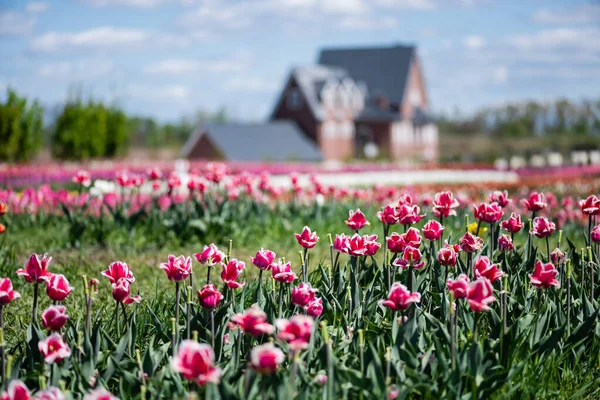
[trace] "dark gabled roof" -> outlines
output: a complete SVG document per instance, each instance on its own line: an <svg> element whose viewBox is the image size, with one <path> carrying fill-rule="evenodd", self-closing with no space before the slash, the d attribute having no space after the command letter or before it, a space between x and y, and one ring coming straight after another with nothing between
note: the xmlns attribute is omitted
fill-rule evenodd
<svg viewBox="0 0 600 400"><path fill-rule="evenodd" d="M272 122L253 124L239 124L235 123L225 124L205 124L196 129L186 143L180 155L187 158L203 135L208 135L211 142L228 161L322 161L322 156L316 145L303 134L294 122L288 121L272 121Z"/></svg>
<svg viewBox="0 0 600 400"><path fill-rule="evenodd" d="M401 104L403 100L405 87L407 82L411 64L415 51L415 46L396 45L391 47L327 49L322 50L319 57L318 63L326 66L343 68L356 81L364 81L370 93L383 93L393 104Z"/></svg>
<svg viewBox="0 0 600 400"><path fill-rule="evenodd" d="M397 111L389 110L385 110L379 107L373 105L369 105L362 110L355 118L357 122L361 121L366 122L385 122L398 121L402 119L401 114Z"/></svg>

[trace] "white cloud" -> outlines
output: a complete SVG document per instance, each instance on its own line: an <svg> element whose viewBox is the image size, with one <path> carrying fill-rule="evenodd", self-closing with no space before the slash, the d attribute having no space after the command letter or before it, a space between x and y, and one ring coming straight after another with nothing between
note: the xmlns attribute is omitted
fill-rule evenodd
<svg viewBox="0 0 600 400"><path fill-rule="evenodd" d="M36 23L36 20L33 16L22 13L11 11L4 12L0 12L0 35L25 35L31 32Z"/></svg>
<svg viewBox="0 0 600 400"><path fill-rule="evenodd" d="M338 21L337 24L341 29L352 31L370 31L394 28L398 26L398 21L393 17L381 17L381 18L362 16L346 16Z"/></svg>
<svg viewBox="0 0 600 400"><path fill-rule="evenodd" d="M124 6L136 8L152 8L166 3L171 0L87 0L85 1L95 7L118 6Z"/></svg>
<svg viewBox="0 0 600 400"><path fill-rule="evenodd" d="M492 71L492 79L495 83L502 84L506 83L508 80L509 73L508 72L508 68L505 66L497 66L499 67L495 67Z"/></svg>
<svg viewBox="0 0 600 400"><path fill-rule="evenodd" d="M280 87L280 81L275 79L270 80L259 77L239 77L239 76L229 80L224 83L223 88L225 91L232 92L244 92L267 93L277 91Z"/></svg>
<svg viewBox="0 0 600 400"><path fill-rule="evenodd" d="M189 38L176 36L162 32L160 33L137 29L118 28L109 26L94 28L78 32L48 32L33 39L31 46L33 50L41 52L52 52L60 50L86 49L104 49L109 50L121 48L128 48L146 46L150 45L155 46L157 45L162 46L166 45L173 46L186 46L190 44Z"/></svg>
<svg viewBox="0 0 600 400"><path fill-rule="evenodd" d="M596 28L559 28L557 29L544 30L530 34L525 34L513 36L508 39L510 43L520 49L527 50L545 50L549 49L554 50L562 49L579 50L587 50L600 51L600 29Z"/></svg>
<svg viewBox="0 0 600 400"><path fill-rule="evenodd" d="M486 46L487 42L483 37L475 35L471 35L464 38L462 42L465 47L469 49L476 50L478 50Z"/></svg>
<svg viewBox="0 0 600 400"><path fill-rule="evenodd" d="M34 13L36 14L43 13L48 10L49 7L47 3L43 2L31 2L26 5L26 11L30 13Z"/></svg>
<svg viewBox="0 0 600 400"><path fill-rule="evenodd" d="M242 71L248 68L252 61L252 56L248 53L240 53L228 58L206 60L184 59L167 59L147 65L144 69L144 73L157 74L181 75L205 72L219 73L230 72L237 72Z"/></svg>
<svg viewBox="0 0 600 400"><path fill-rule="evenodd" d="M99 59L84 59L77 61L68 61L55 63L51 63L42 65L39 71L40 76L45 78L60 79L67 79L72 81L81 80L106 76L114 70L114 64L112 61Z"/></svg>
<svg viewBox="0 0 600 400"><path fill-rule="evenodd" d="M175 101L182 101L188 99L191 93L190 89L186 86L180 85L148 86L150 85L131 85L126 90L127 95L133 98L155 101L164 101L168 100Z"/></svg>
<svg viewBox="0 0 600 400"><path fill-rule="evenodd" d="M383 7L387 7L396 9L413 10L433 10L437 8L436 3L432 0L375 0L375 4Z"/></svg>
<svg viewBox="0 0 600 400"><path fill-rule="evenodd" d="M534 22L561 25L572 24L585 24L597 22L600 22L600 5L589 4L585 4L578 7L570 7L566 9L541 9L534 11L533 18Z"/></svg>

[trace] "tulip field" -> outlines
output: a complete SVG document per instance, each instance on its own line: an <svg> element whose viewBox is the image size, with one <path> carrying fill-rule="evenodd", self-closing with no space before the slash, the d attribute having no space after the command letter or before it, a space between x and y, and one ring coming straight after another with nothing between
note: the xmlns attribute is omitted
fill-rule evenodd
<svg viewBox="0 0 600 400"><path fill-rule="evenodd" d="M209 164L185 176L150 168L146 173L118 171L108 190L85 171L79 171L66 186L0 187L0 400L121 399L592 399L600 398L600 178L591 176L566 181L526 182L504 188L482 185L341 188L324 186L316 175L303 187L294 173L289 173L290 190L273 186L267 173L231 172L222 164Z"/></svg>

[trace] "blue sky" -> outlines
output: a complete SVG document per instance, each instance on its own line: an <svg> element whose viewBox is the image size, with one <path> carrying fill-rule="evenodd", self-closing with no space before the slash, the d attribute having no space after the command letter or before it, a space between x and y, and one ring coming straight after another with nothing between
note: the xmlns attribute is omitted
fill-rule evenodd
<svg viewBox="0 0 600 400"><path fill-rule="evenodd" d="M129 112L173 121L198 109L213 110L224 105L232 117L242 120L260 120L268 115L291 67L315 63L320 47L412 43L418 46L433 112L449 112L457 108L464 114L485 106L530 99L548 101L558 97L568 97L575 100L600 95L600 2L593 0L205 0L61 0L31 1L1 0L0 10L0 91L9 85L24 95L36 97L47 107L55 107L66 99L70 90L121 104Z"/></svg>

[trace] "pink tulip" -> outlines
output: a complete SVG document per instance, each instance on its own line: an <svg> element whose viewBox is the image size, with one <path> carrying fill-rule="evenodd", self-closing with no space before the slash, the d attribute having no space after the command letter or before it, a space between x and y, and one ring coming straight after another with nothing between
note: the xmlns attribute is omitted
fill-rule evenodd
<svg viewBox="0 0 600 400"><path fill-rule="evenodd" d="M350 238L344 234L340 234L342 235L336 235L336 236L333 242L333 249L338 252L343 253L347 253L347 250L349 246L349 242Z"/></svg>
<svg viewBox="0 0 600 400"><path fill-rule="evenodd" d="M284 263L280 260L276 263L272 264L271 272L274 279L279 282L284 283L290 283L297 279L297 275L292 271L290 262Z"/></svg>
<svg viewBox="0 0 600 400"><path fill-rule="evenodd" d="M219 306L220 302L223 298L223 296L216 288L213 284L207 284L202 289L198 291L198 299L202 307L208 309L213 309Z"/></svg>
<svg viewBox="0 0 600 400"><path fill-rule="evenodd" d="M159 268L165 271L169 280L171 281L180 282L186 280L189 276L191 272L192 268L192 261L190 257L186 257L182 255L176 257L173 255L168 255L168 262L160 264Z"/></svg>
<svg viewBox="0 0 600 400"><path fill-rule="evenodd" d="M26 385L20 380L15 379L10 381L7 391L3 392L0 396L0 400L34 400L30 392Z"/></svg>
<svg viewBox="0 0 600 400"><path fill-rule="evenodd" d="M402 257L394 259L393 265L402 268L407 268L411 266L416 269L421 269L424 265L424 261L421 261L422 255L419 249L411 247L412 246L407 246L404 251Z"/></svg>
<svg viewBox="0 0 600 400"><path fill-rule="evenodd" d="M48 296L51 300L60 302L65 300L72 291L73 289L64 275L60 274L50 274L46 276L46 291Z"/></svg>
<svg viewBox="0 0 600 400"><path fill-rule="evenodd" d="M151 168L150 167L147 171L147 175L150 180L157 180L162 178L162 172L159 168L155 167Z"/></svg>
<svg viewBox="0 0 600 400"><path fill-rule="evenodd" d="M411 293L407 288L407 287L398 282L394 282L391 287L388 295L387 299L381 301L381 304L389 308L394 311L402 310L406 310L413 303L419 303L421 298L421 294L417 292Z"/></svg>
<svg viewBox="0 0 600 400"><path fill-rule="evenodd" d="M490 281L486 277L481 277L471 283L467 294L467 300L472 311L477 312L481 312L490 310L489 304L490 304L496 300L493 294L493 289Z"/></svg>
<svg viewBox="0 0 600 400"><path fill-rule="evenodd" d="M497 203L500 207L504 208L510 203L511 199L508 198L508 193L505 189L504 191L495 191L491 193L490 194L488 198L489 203Z"/></svg>
<svg viewBox="0 0 600 400"><path fill-rule="evenodd" d="M119 261L115 261L109 265L108 269L100 273L107 278L111 284L113 284L122 279L126 280L130 283L134 283L135 279L132 272L126 263Z"/></svg>
<svg viewBox="0 0 600 400"><path fill-rule="evenodd" d="M417 228L412 227L407 230L407 232L402 234L401 236L401 240L403 241L405 247L409 246L415 248L420 248L422 242L422 238Z"/></svg>
<svg viewBox="0 0 600 400"><path fill-rule="evenodd" d="M512 212L510 218L500 223L501 228L513 234L518 232L524 227L524 223L521 221L521 217L519 214Z"/></svg>
<svg viewBox="0 0 600 400"><path fill-rule="evenodd" d="M546 217L536 217L533 221L532 228L530 232L532 234L539 238L544 238L548 237L555 231L556 227L554 223L549 221Z"/></svg>
<svg viewBox="0 0 600 400"><path fill-rule="evenodd" d="M130 296L131 289L130 285L131 285L130 281L126 278L121 278L116 282L112 284L112 295L114 300L119 303L130 304L134 302L138 303L142 300L140 296Z"/></svg>
<svg viewBox="0 0 600 400"><path fill-rule="evenodd" d="M65 396L59 388L52 386L49 387L37 393L36 398L36 400L65 400Z"/></svg>
<svg viewBox="0 0 600 400"><path fill-rule="evenodd" d="M262 249L257 252L255 257L250 257L253 264L258 268L262 270L270 270L276 256L276 254L272 251L261 248Z"/></svg>
<svg viewBox="0 0 600 400"><path fill-rule="evenodd" d="M21 297L20 293L14 290L10 278L0 278L0 307L4 306L12 302L12 301Z"/></svg>
<svg viewBox="0 0 600 400"><path fill-rule="evenodd" d="M236 314L231 317L230 324L230 328L234 328L237 327L250 336L261 336L265 334L268 335L274 332L274 328L271 324L267 323L267 317L257 304L254 304L242 314Z"/></svg>
<svg viewBox="0 0 600 400"><path fill-rule="evenodd" d="M502 234L498 239L498 247L500 251L505 252L509 252L514 250L514 245L510 235L504 234Z"/></svg>
<svg viewBox="0 0 600 400"><path fill-rule="evenodd" d="M127 187L130 183L130 177L127 171L120 171L116 173L116 180L119 186L122 187Z"/></svg>
<svg viewBox="0 0 600 400"><path fill-rule="evenodd" d="M315 382L321 386L325 385L325 384L328 380L328 379L327 375L323 374L318 374L315 378Z"/></svg>
<svg viewBox="0 0 600 400"><path fill-rule="evenodd" d="M445 227L436 220L430 220L423 226L422 231L425 238L430 241L435 241L439 239L443 233Z"/></svg>
<svg viewBox="0 0 600 400"><path fill-rule="evenodd" d="M315 298L306 305L305 309L308 315L315 318L321 315L323 311L323 307L322 300L321 298Z"/></svg>
<svg viewBox="0 0 600 400"><path fill-rule="evenodd" d="M561 250L560 248L554 248L556 249L552 251L550 255L550 259L553 265L556 266L563 264L565 261L565 255Z"/></svg>
<svg viewBox="0 0 600 400"><path fill-rule="evenodd" d="M382 211L378 212L377 215L381 222L387 225L393 225L399 222L399 218L398 211L395 206L388 205L383 208Z"/></svg>
<svg viewBox="0 0 600 400"><path fill-rule="evenodd" d="M292 303L300 307L304 307L315 298L315 294L317 293L317 289L312 288L311 283L301 283L301 284L292 288L291 299Z"/></svg>
<svg viewBox="0 0 600 400"><path fill-rule="evenodd" d="M456 280L447 279L447 284L448 290L452 292L454 299L461 299L466 297L470 286L470 281L467 275L461 273Z"/></svg>
<svg viewBox="0 0 600 400"><path fill-rule="evenodd" d="M456 209L460 204L458 200L454 198L452 192L448 191L446 192L438 192L435 196L433 202L433 214L438 217L447 217L452 215L456 215L455 207Z"/></svg>
<svg viewBox="0 0 600 400"><path fill-rule="evenodd" d="M476 278L485 277L491 282L493 282L502 277L504 273L498 269L498 264L493 264L490 259L486 256L480 256L475 260L474 267L474 273Z"/></svg>
<svg viewBox="0 0 600 400"><path fill-rule="evenodd" d="M211 267L222 262L226 257L224 252L220 251L214 243L212 243L209 245L204 247L202 252L194 254L195 259L200 263Z"/></svg>
<svg viewBox="0 0 600 400"><path fill-rule="evenodd" d="M226 265L222 264L223 269L221 274L221 278L228 287L232 289L236 289L244 286L246 283L237 282L242 272L245 268L245 263L236 259L232 258Z"/></svg>
<svg viewBox="0 0 600 400"><path fill-rule="evenodd" d="M42 314L42 323L45 328L51 331L58 331L63 328L69 317L66 313L66 307L61 305L50 305Z"/></svg>
<svg viewBox="0 0 600 400"><path fill-rule="evenodd" d="M90 173L84 170L79 170L75 175L73 178L73 182L74 182L81 185L86 187L90 186L91 182Z"/></svg>
<svg viewBox="0 0 600 400"><path fill-rule="evenodd" d="M319 238L316 232L312 232L308 226L305 226L300 234L295 234L296 239L303 248L307 249L314 248Z"/></svg>
<svg viewBox="0 0 600 400"><path fill-rule="evenodd" d="M560 285L556 278L558 275L558 271L552 263L543 263L542 261L538 260L535 265L533 274L529 274L531 284L540 289L547 289L553 286L557 287Z"/></svg>
<svg viewBox="0 0 600 400"><path fill-rule="evenodd" d="M600 243L600 225L596 225L591 231L590 237L593 242L596 243Z"/></svg>
<svg viewBox="0 0 600 400"><path fill-rule="evenodd" d="M591 195L584 200L583 199L579 201L579 205L583 214L589 216L600 215L600 198L594 195Z"/></svg>
<svg viewBox="0 0 600 400"><path fill-rule="evenodd" d="M251 351L250 358L250 363L253 369L259 373L265 375L274 373L278 367L285 359L285 354L271 343L268 343L254 347Z"/></svg>
<svg viewBox="0 0 600 400"><path fill-rule="evenodd" d="M57 333L53 333L53 334L42 340L38 342L38 348L40 352L44 358L45 362L49 364L59 363L71 355L71 351L68 345L64 341L61 335Z"/></svg>
<svg viewBox="0 0 600 400"><path fill-rule="evenodd" d="M403 225L415 224L425 217L425 215L419 215L420 209L417 205L412 205L404 204L398 208L398 222Z"/></svg>
<svg viewBox="0 0 600 400"><path fill-rule="evenodd" d="M359 208L355 210L349 210L349 218L345 222L348 227L353 230L357 231L361 229L365 226L370 224L366 218L364 214Z"/></svg>
<svg viewBox="0 0 600 400"><path fill-rule="evenodd" d="M277 336L278 339L287 343L291 351L296 351L303 350L308 348L313 329L314 322L313 318L305 315L293 315L289 320L285 319L276 319L275 324L279 332Z"/></svg>
<svg viewBox="0 0 600 400"><path fill-rule="evenodd" d="M483 247L484 243L483 239L468 232L466 232L464 236L460 239L459 243L462 250L467 252L472 253L480 251Z"/></svg>
<svg viewBox="0 0 600 400"><path fill-rule="evenodd" d="M101 387L99 387L86 394L84 397L84 400L119 400L118 397L117 397L113 395L105 389Z"/></svg>
<svg viewBox="0 0 600 400"><path fill-rule="evenodd" d="M215 359L215 355L212 347L207 344L201 343L191 340L183 340L178 347L176 356L171 361L171 367L175 372L179 373L186 379L202 386L208 383L212 383L219 384L221 373L221 369L214 365Z"/></svg>
<svg viewBox="0 0 600 400"><path fill-rule="evenodd" d="M44 254L40 259L40 256L34 253L29 258L24 269L20 269L16 271L16 274L25 278L28 283L40 283L44 281L46 277L49 273L48 268L52 258Z"/></svg>
<svg viewBox="0 0 600 400"><path fill-rule="evenodd" d="M491 224L498 222L503 216L503 212L500 206L496 203L486 204L487 203L482 203L477 206L473 204L473 211L475 219Z"/></svg>
<svg viewBox="0 0 600 400"><path fill-rule="evenodd" d="M534 192L530 195L529 199L525 199L521 201L524 206L531 212L536 212L542 210L547 207L547 204L543 193Z"/></svg>
<svg viewBox="0 0 600 400"><path fill-rule="evenodd" d="M456 266L458 258L458 253L460 249L458 245L450 245L446 242L445 246L438 251L437 258L441 265L448 266Z"/></svg>
<svg viewBox="0 0 600 400"><path fill-rule="evenodd" d="M388 250L392 252L393 253L401 253L403 252L405 247L406 247L403 236L395 232L386 238Z"/></svg>

